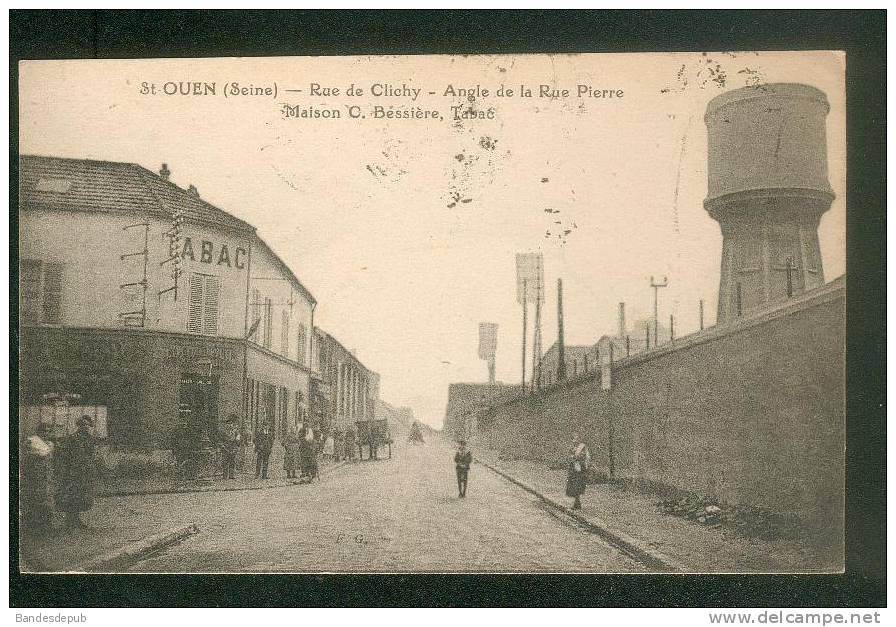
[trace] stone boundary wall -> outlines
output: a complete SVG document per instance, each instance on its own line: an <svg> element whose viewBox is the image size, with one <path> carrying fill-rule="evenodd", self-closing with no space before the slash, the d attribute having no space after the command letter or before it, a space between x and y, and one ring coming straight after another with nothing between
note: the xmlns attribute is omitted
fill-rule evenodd
<svg viewBox="0 0 896 627"><path fill-rule="evenodd" d="M708 329L613 363L610 389L603 389L598 372L492 407L478 417L478 442L512 457L538 460L562 466L573 431L578 430L590 444L596 470L617 477L713 498L724 503L765 507L777 512L797 514L808 526L842 531L844 500L845 425L845 285L842 279L734 323Z"/></svg>

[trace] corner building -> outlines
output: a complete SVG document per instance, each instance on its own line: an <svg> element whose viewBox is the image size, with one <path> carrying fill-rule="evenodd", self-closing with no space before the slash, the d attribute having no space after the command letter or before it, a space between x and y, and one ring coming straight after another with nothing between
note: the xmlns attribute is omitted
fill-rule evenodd
<svg viewBox="0 0 896 627"><path fill-rule="evenodd" d="M243 432L252 433L264 422L270 424L277 439L308 416L312 365L312 335L315 299L252 226L203 200L193 186L186 190L170 182L166 165L157 174L135 164L30 156L20 158L20 417L23 434L33 430L39 422L51 423L59 433L71 429L75 418L86 413L95 417L98 435L109 463L130 453L157 454L171 447L172 430L180 421L197 430L206 446L213 445L222 422L231 414L239 415Z"/></svg>

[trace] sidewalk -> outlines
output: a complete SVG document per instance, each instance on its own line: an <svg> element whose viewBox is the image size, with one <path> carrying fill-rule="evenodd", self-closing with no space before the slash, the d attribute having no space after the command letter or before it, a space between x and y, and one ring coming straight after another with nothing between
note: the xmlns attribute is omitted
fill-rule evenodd
<svg viewBox="0 0 896 627"><path fill-rule="evenodd" d="M581 515L590 523L622 537L630 537L644 546L671 558L686 572L739 573L751 572L774 573L813 572L837 572L840 567L835 556L815 552L807 538L769 541L745 537L728 528L707 526L666 514L657 505L659 497L613 483L588 485L583 497ZM497 452L485 449L473 451L477 458L538 492L549 501L568 507L572 499L565 496L566 471L551 470L546 465L529 461L499 461ZM481 466L481 472L492 472Z"/></svg>
<svg viewBox="0 0 896 627"><path fill-rule="evenodd" d="M237 473L233 480L225 480L222 476L204 477L193 480L185 480L170 476L159 476L144 478L108 478L102 485L98 486L96 494L98 498L114 496L122 496L142 494L163 494L193 492L247 490L267 489L299 484L299 480L287 478L283 470L271 472L268 479L255 478L254 472ZM329 463L320 462L320 473L330 472L346 462Z"/></svg>
<svg viewBox="0 0 896 627"><path fill-rule="evenodd" d="M94 507L82 516L89 529L64 529L61 514L56 513L54 531L45 535L30 535L24 532L20 539L20 556L31 572L62 572L69 571L104 555L128 549L132 544L144 542L151 537L179 527L196 524L200 531L213 533L221 528L219 523L209 520L209 512L216 511L221 498L239 499L238 491L292 486L298 481L286 478L281 469L266 481L254 478L254 473L237 475L236 479L227 481L219 477L188 482L175 482L172 478L164 477L122 481L98 489ZM343 466L343 463L321 465L321 478L325 480L329 473ZM187 492L196 494L178 497L174 495ZM304 486L296 485L293 490L301 491Z"/></svg>

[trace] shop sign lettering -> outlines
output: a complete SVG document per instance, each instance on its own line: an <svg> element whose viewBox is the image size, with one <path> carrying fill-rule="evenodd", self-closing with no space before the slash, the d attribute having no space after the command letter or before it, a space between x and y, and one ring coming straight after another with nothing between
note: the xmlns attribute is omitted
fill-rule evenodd
<svg viewBox="0 0 896 627"><path fill-rule="evenodd" d="M217 245L211 241L205 240L198 241L195 245L191 237L185 237L180 258L218 266L224 265L241 269L245 268L246 250L242 247L236 247L232 252L226 243Z"/></svg>

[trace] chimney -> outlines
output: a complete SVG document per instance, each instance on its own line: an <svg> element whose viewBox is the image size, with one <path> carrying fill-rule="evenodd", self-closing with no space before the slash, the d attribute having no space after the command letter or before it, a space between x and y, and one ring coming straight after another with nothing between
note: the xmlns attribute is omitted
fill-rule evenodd
<svg viewBox="0 0 896 627"><path fill-rule="evenodd" d="M171 172L168 167L166 163L163 163L159 172L160 177L167 182L169 180Z"/></svg>
<svg viewBox="0 0 896 627"><path fill-rule="evenodd" d="M198 190L194 185L190 184L187 190L188 194L197 198L199 198L199 194Z"/></svg>
<svg viewBox="0 0 896 627"><path fill-rule="evenodd" d="M618 324L617 337L622 338L626 336L625 304L623 301L618 304Z"/></svg>

